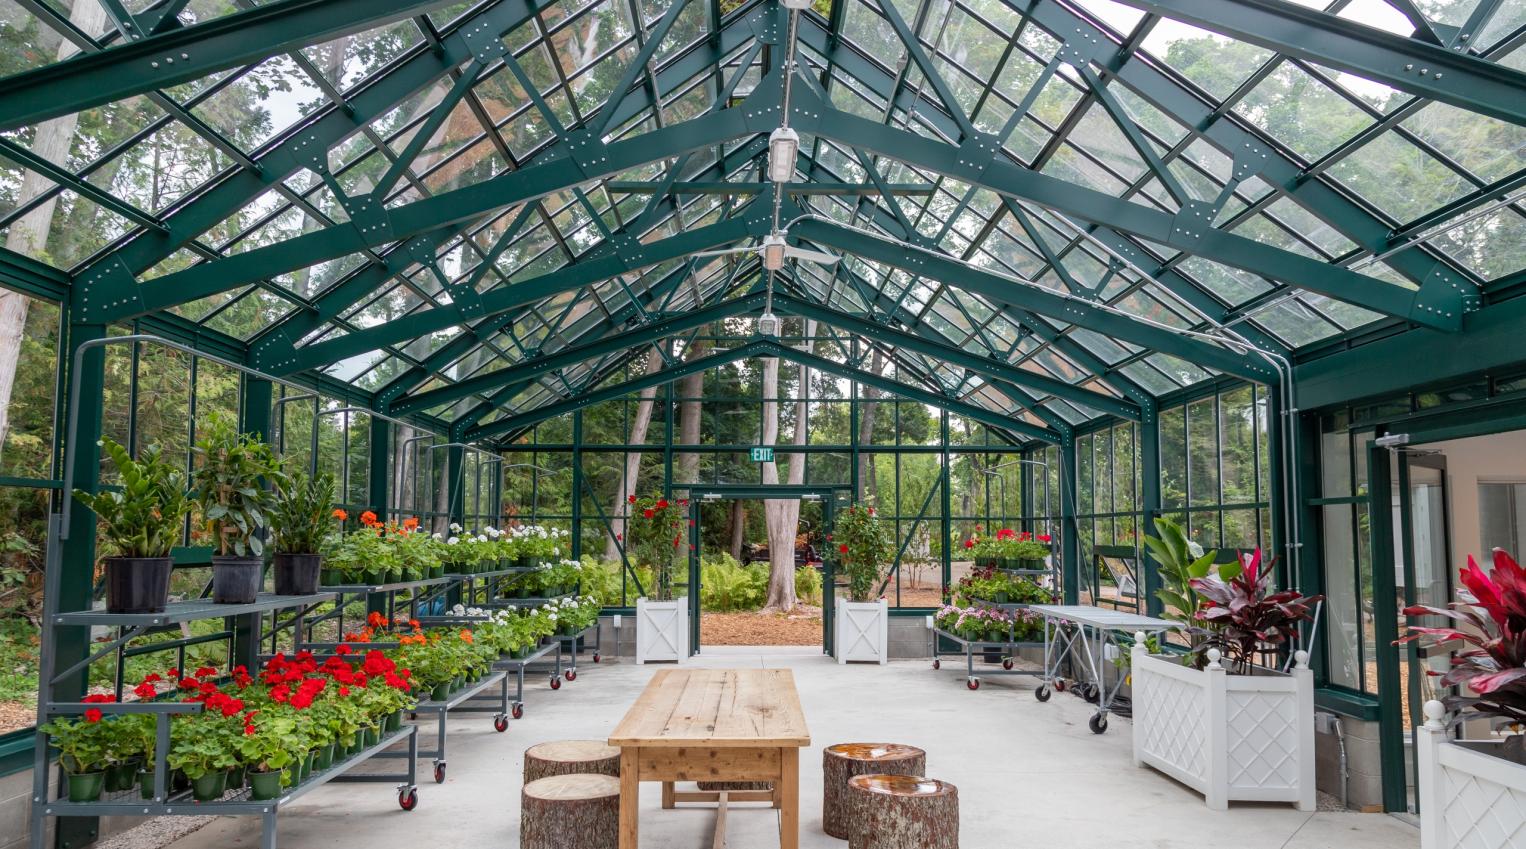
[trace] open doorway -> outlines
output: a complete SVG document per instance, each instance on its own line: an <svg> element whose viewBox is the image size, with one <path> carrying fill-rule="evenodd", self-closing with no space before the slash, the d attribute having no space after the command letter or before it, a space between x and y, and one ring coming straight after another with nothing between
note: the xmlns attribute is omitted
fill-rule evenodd
<svg viewBox="0 0 1526 849"><path fill-rule="evenodd" d="M695 646L754 645L816 645L828 652L833 578L829 552L832 519L838 496L835 490L782 486L714 486L694 488L697 590L691 593ZM764 515L770 501L779 507L798 509L798 530L775 552ZM792 580L797 604L788 610L767 606L770 581Z"/></svg>

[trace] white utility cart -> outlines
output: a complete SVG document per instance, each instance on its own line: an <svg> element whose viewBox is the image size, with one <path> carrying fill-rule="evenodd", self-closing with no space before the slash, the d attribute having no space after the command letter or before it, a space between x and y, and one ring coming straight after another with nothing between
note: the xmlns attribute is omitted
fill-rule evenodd
<svg viewBox="0 0 1526 849"><path fill-rule="evenodd" d="M1087 699L1096 703L1097 711L1089 722L1089 728L1099 735L1107 730L1107 715L1126 677L1119 675L1109 688L1105 675L1106 667L1113 659L1126 653L1118 639L1120 634L1131 637L1134 633L1160 634L1174 627L1172 622L1127 611L1088 605L1033 605L1028 609L1045 617L1049 638L1046 642L1043 676L1038 697L1046 701L1048 686L1064 689L1064 679L1060 672L1067 659L1077 671L1090 679L1079 686L1094 688L1094 696L1089 693Z"/></svg>

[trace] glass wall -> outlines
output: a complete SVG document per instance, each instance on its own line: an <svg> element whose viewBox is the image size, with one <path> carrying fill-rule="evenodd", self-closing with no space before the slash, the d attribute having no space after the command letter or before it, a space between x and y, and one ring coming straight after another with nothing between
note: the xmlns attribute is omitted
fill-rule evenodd
<svg viewBox="0 0 1526 849"><path fill-rule="evenodd" d="M1243 385L1160 411L1160 433L1162 513L1185 524L1190 537L1208 549L1270 549L1270 534L1267 390L1260 385Z"/></svg>

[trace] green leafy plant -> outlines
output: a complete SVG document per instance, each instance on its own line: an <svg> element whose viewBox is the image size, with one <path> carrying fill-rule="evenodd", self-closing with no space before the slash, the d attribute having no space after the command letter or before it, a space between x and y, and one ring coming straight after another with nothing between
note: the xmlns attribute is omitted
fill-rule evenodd
<svg viewBox="0 0 1526 849"><path fill-rule="evenodd" d="M192 479L196 496L216 552L221 555L259 555L264 551L260 534L269 524L269 512L275 499L272 491L265 488L267 482L279 484L284 475L271 447L251 435L240 432L231 417L216 412L208 420L206 434L196 443L194 451L200 461Z"/></svg>
<svg viewBox="0 0 1526 849"><path fill-rule="evenodd" d="M102 438L100 445L120 476L122 489L92 493L76 489L73 496L94 512L104 522L104 538L113 552L122 557L147 558L168 556L181 537L183 519L192 506L187 497L185 476L179 469L165 460L158 445L143 449L141 459L135 461L125 448L109 438Z"/></svg>
<svg viewBox="0 0 1526 849"><path fill-rule="evenodd" d="M1197 616L1205 601L1193 585L1194 581L1206 578L1215 571L1214 561L1218 552L1206 551L1188 539L1184 530L1178 523L1166 518L1158 518L1154 520L1158 536L1144 536L1144 542L1157 564L1162 586L1155 593L1164 605L1163 618L1191 628L1200 625ZM1221 579L1230 580L1239 574L1240 568L1237 563L1222 564L1217 570Z"/></svg>
<svg viewBox="0 0 1526 849"><path fill-rule="evenodd" d="M335 490L335 476L326 472L313 477L301 471L295 471L276 480L275 499L270 511L271 524L275 534L276 550L281 553L296 554L320 552L331 529L331 513Z"/></svg>
<svg viewBox="0 0 1526 849"><path fill-rule="evenodd" d="M629 500L632 516L628 526L631 552L638 563L653 569L654 586L646 587L655 601L670 601L674 593L674 565L683 550L686 500L672 502L665 498L637 497L632 495Z"/></svg>
<svg viewBox="0 0 1526 849"><path fill-rule="evenodd" d="M59 750L64 771L76 775L96 772L104 768L110 761L113 748L117 747L118 723L103 717L99 709L91 708L83 716L57 719L38 728L49 736L51 744Z"/></svg>
<svg viewBox="0 0 1526 849"><path fill-rule="evenodd" d="M236 747L241 726L218 711L210 710L184 715L174 719L175 727L167 760L169 767L180 770L193 781L207 774L237 766L239 762Z"/></svg>
<svg viewBox="0 0 1526 849"><path fill-rule="evenodd" d="M834 535L841 569L847 576L849 596L853 602L872 602L876 589L875 584L880 580L883 566L893 556L893 542L876 515L873 507L854 503L837 517Z"/></svg>

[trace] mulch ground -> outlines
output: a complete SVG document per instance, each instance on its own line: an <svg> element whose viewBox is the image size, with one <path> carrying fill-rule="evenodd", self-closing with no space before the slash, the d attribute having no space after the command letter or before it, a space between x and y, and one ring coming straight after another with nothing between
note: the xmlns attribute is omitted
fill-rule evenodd
<svg viewBox="0 0 1526 849"><path fill-rule="evenodd" d="M822 640L822 621L819 608L801 608L790 614L752 612L730 613L703 613L701 623L701 645L820 645Z"/></svg>

